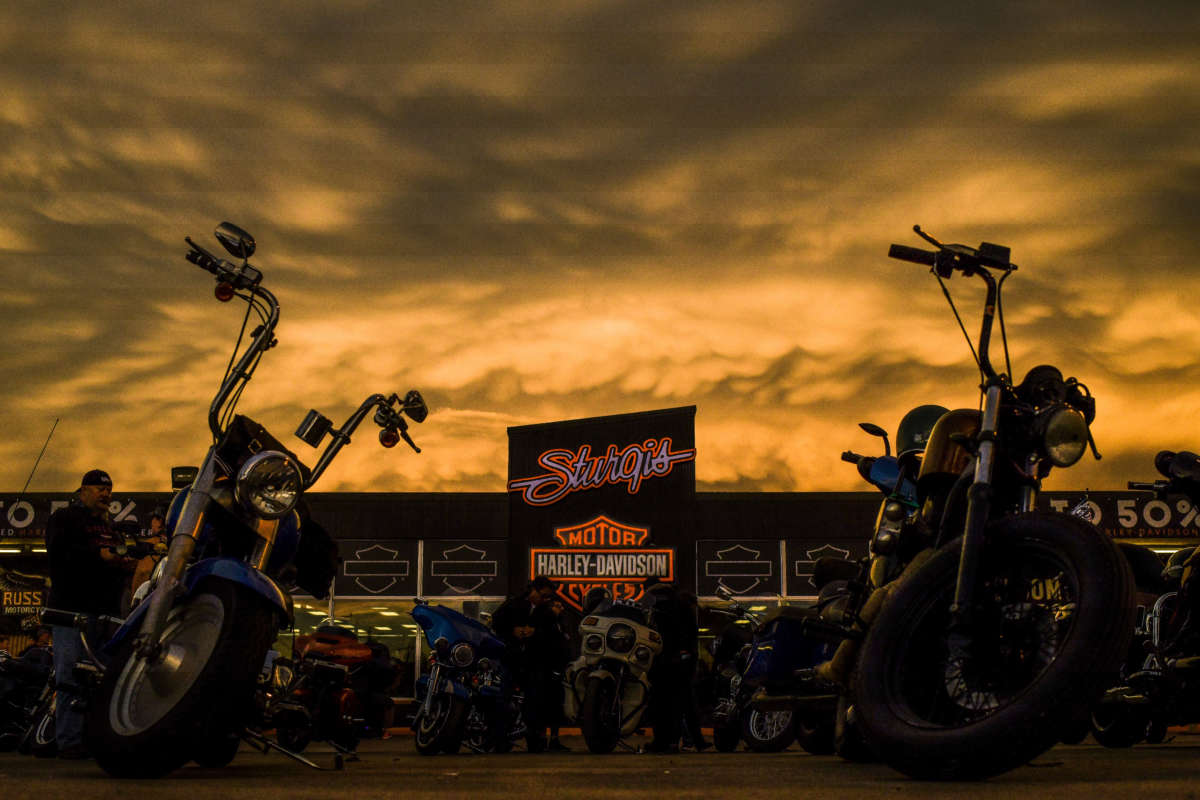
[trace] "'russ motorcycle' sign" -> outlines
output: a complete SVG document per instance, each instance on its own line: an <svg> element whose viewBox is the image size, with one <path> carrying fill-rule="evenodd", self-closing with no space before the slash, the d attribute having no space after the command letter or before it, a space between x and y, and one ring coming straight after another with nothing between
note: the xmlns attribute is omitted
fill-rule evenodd
<svg viewBox="0 0 1200 800"><path fill-rule="evenodd" d="M646 578L674 581L678 572L677 555L690 552L677 546L687 537L694 510L695 484L694 406L680 408L509 428L509 476L510 554L515 563L527 562L527 576L546 575L557 581L559 596L578 610L588 590L602 585L619 598L635 600L641 596Z"/></svg>

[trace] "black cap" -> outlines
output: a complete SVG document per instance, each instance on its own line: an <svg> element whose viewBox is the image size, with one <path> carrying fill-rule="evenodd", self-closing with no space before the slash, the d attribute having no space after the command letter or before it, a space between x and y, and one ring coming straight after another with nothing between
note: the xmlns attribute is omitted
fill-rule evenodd
<svg viewBox="0 0 1200 800"><path fill-rule="evenodd" d="M81 481L80 486L106 486L111 488L113 484L109 475L105 472L98 469L94 469L85 473Z"/></svg>

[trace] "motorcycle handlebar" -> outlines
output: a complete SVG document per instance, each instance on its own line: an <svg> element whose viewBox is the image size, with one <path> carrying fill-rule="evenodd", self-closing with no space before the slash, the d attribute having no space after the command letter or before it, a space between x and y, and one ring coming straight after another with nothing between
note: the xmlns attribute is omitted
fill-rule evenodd
<svg viewBox="0 0 1200 800"><path fill-rule="evenodd" d="M908 261L931 267L936 265L937 257L937 253L899 244L892 244L889 249L888 256L895 259Z"/></svg>
<svg viewBox="0 0 1200 800"><path fill-rule="evenodd" d="M865 457L850 451L844 451L841 456L841 460L850 463L857 464Z"/></svg>

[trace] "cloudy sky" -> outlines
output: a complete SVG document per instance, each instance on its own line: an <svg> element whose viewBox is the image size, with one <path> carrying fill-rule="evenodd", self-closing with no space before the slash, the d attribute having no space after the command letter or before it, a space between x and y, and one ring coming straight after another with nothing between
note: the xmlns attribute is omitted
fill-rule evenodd
<svg viewBox="0 0 1200 800"><path fill-rule="evenodd" d="M870 419L891 429L912 405L975 406L977 374L938 284L923 268L885 258L889 242L917 245L914 222L946 241L1006 243L1021 269L1007 284L1006 311L1015 373L1049 362L1086 382L1099 399L1095 436L1104 458L1053 475L1047 488L1115 488L1148 475L1158 448L1200 448L1200 4L1180 2L882 2L875 0L632 2L628 0L216 3L36 1L0 5L0 340L2 344L0 491L20 490L54 421L60 420L30 490L73 489L84 469L104 465L123 490L165 490L170 465L198 462L207 446L206 412L241 322L241 308L213 301L211 277L183 261L185 234L217 249L210 230L229 219L257 237L256 264L283 305L278 347L269 353L239 406L316 461L290 433L310 406L340 422L368 393L422 389L434 411L413 433L425 453L380 449L366 427L317 487L329 491L504 491L508 426L695 404L700 490L855 490L865 488L840 451L874 447L854 423ZM970 331L977 331L980 282L950 281Z"/></svg>

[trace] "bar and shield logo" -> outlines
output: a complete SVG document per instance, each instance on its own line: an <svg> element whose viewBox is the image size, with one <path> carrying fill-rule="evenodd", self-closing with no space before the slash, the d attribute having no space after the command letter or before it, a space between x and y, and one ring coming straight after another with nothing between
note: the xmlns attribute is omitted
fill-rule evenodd
<svg viewBox="0 0 1200 800"><path fill-rule="evenodd" d="M587 593L597 587L607 588L616 600L639 601L644 593L644 581L652 576L668 583L675 580L675 548L648 547L649 529L620 522L601 515L584 523L554 529L554 534L559 546L530 549L530 577L545 575L556 581L558 594L565 603L580 611Z"/></svg>

